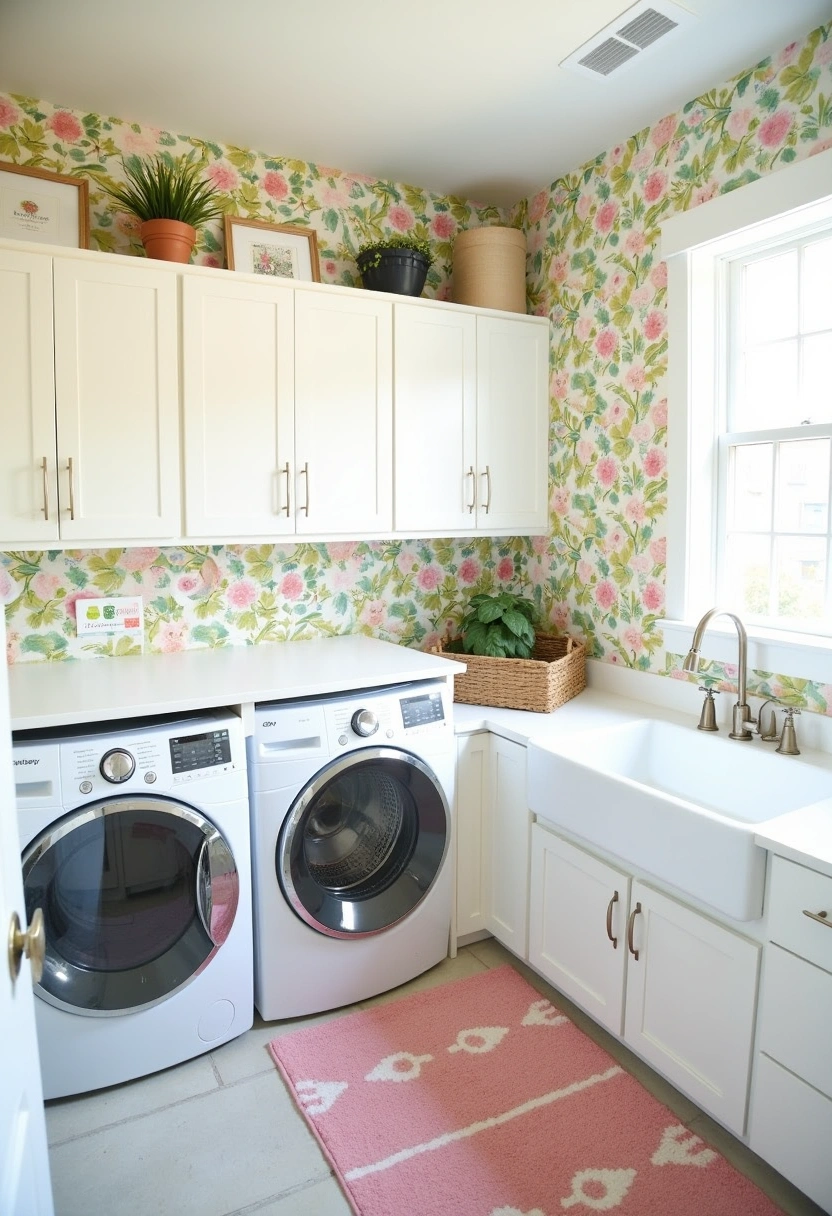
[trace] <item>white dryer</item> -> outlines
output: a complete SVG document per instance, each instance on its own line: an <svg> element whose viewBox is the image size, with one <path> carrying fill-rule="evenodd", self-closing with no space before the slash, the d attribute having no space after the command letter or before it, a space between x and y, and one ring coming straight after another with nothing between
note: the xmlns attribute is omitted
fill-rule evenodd
<svg viewBox="0 0 832 1216"><path fill-rule="evenodd" d="M441 679L256 707L250 758L255 944L255 1003L264 1020L281 1019L309 1014L355 1002L400 985L440 962L448 954L453 888L450 848L455 762L451 687Z"/></svg>
<svg viewBox="0 0 832 1216"><path fill-rule="evenodd" d="M20 732L12 741L27 921L40 906L46 924L46 957L35 1004L44 1096L51 1098L88 1091L148 1074L202 1053L246 1031L253 1023L253 988L249 818L245 741L239 718L223 710L184 719L180 716L107 723L60 732Z"/></svg>

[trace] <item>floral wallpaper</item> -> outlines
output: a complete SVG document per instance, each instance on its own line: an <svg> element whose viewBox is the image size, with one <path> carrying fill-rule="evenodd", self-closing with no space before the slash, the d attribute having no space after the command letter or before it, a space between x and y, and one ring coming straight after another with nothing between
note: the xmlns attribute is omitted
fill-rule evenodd
<svg viewBox="0 0 832 1216"><path fill-rule="evenodd" d="M667 405L666 268L657 255L660 220L832 146L832 25L827 25L643 130L507 212L408 186L217 144L0 92L0 158L83 175L91 184L91 245L109 252L140 253L134 221L110 206L100 185L121 176L121 155L196 151L232 213L313 227L318 235L322 280L350 286L358 282L353 254L363 238L410 231L431 241L436 255L424 294L444 299L450 295L453 237L457 230L484 223L513 223L527 231L529 311L552 316L550 477L552 537L283 546L225 546L0 554L0 598L6 603L10 662L109 654L109 643L82 643L75 637L74 604L79 596L141 592L145 602L147 647L162 651L358 631L424 648L452 630L470 593L505 586L533 596L551 625L583 634L594 658L683 679L680 656L664 656L657 621L664 611ZM749 675L751 688L832 715L832 686L759 672ZM224 265L220 224L201 230L195 262ZM703 676L730 685L731 668L712 664Z"/></svg>

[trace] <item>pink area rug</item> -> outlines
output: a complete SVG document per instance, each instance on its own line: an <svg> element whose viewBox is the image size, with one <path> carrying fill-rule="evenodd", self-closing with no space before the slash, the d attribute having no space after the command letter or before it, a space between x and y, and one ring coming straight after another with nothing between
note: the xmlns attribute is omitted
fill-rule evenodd
<svg viewBox="0 0 832 1216"><path fill-rule="evenodd" d="M611 1211L631 1216L772 1216L781 1211L756 1187L705 1144L509 966L503 967L276 1039L269 1045L276 1064L338 1177L354 1211L362 1216L549 1216Z"/></svg>

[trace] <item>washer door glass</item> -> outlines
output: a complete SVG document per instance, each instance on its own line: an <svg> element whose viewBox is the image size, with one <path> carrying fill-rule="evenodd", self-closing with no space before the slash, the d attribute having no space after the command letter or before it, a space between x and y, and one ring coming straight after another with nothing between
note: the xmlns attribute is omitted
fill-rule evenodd
<svg viewBox="0 0 832 1216"><path fill-rule="evenodd" d="M45 1001L77 1013L99 1015L132 1012L163 1000L199 974L228 936L238 906L239 880L231 850L216 828L193 808L169 799L128 797L89 804L53 824L29 845L22 857L27 917L41 906L45 920L46 956L38 993Z"/></svg>
<svg viewBox="0 0 832 1216"><path fill-rule="evenodd" d="M287 816L277 844L276 869L284 894L297 914L316 930L333 937L367 936L385 930L408 915L423 900L438 875L448 847L450 817L443 792L431 770L415 756L394 748L365 748L335 761L321 770L297 797Z"/></svg>

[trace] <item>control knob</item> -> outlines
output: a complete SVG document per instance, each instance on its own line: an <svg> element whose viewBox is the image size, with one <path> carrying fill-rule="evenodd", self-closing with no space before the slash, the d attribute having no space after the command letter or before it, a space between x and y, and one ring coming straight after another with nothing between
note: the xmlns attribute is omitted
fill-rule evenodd
<svg viewBox="0 0 832 1216"><path fill-rule="evenodd" d="M135 770L135 759L127 750L116 748L107 752L101 759L99 767L101 774L107 781L115 784L122 783L130 778Z"/></svg>
<svg viewBox="0 0 832 1216"><path fill-rule="evenodd" d="M379 722L377 716L373 711L366 709L362 709L353 714L351 721L351 725L354 732L361 737L368 737L374 734L379 728Z"/></svg>

